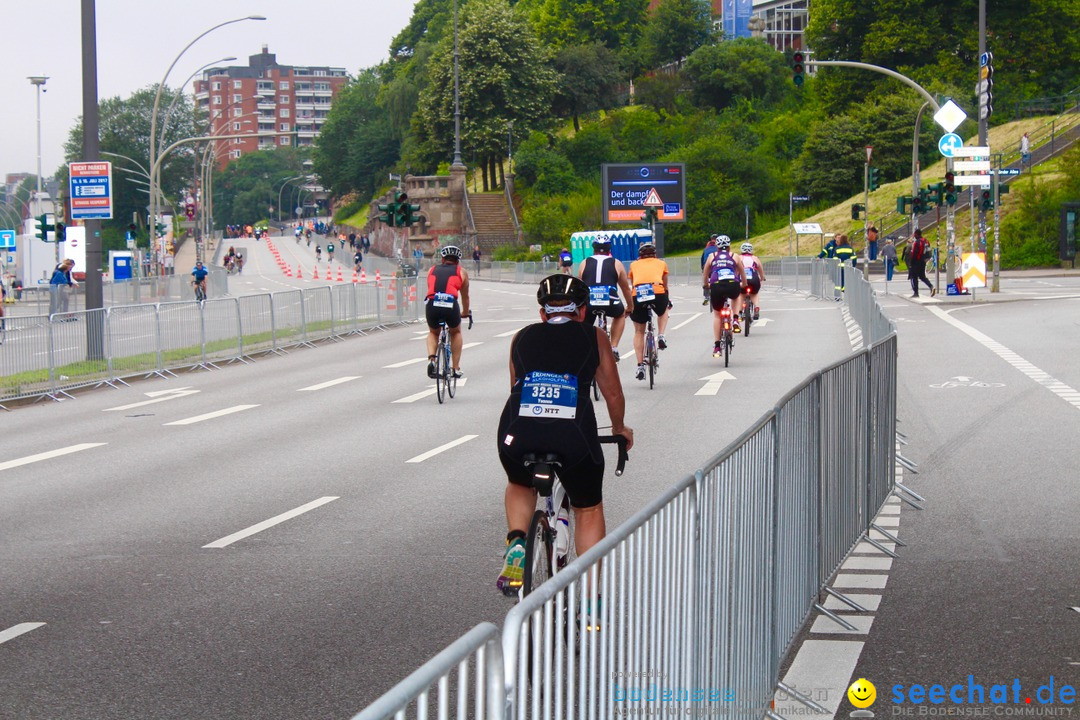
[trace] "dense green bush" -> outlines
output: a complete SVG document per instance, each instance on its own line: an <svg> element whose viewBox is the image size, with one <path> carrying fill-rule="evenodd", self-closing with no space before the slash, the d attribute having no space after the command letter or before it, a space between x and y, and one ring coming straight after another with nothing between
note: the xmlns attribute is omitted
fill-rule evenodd
<svg viewBox="0 0 1080 720"><path fill-rule="evenodd" d="M1064 177L1056 176L1052 179L1042 179L1037 174L1018 182L1006 201L1017 205L1016 209L1002 220L1000 231L1001 247L1001 263L1003 267L1032 267L1057 265L1059 261L1059 235L1060 209L1063 202L1080 200L1080 147L1074 147L1059 160L1058 167Z"/></svg>

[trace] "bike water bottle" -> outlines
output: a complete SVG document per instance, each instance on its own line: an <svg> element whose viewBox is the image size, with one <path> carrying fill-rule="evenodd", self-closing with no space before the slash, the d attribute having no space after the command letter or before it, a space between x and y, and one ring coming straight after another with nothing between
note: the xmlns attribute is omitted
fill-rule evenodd
<svg viewBox="0 0 1080 720"><path fill-rule="evenodd" d="M564 507L560 507L557 515L556 522L557 535L556 538L556 553L557 557L564 557L568 554L570 537L569 530L569 521L568 510Z"/></svg>

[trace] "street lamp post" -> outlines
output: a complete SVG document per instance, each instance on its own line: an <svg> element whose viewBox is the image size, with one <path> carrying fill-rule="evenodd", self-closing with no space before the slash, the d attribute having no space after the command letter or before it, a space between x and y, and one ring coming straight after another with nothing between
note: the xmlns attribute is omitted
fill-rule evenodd
<svg viewBox="0 0 1080 720"><path fill-rule="evenodd" d="M223 22L209 28L201 33L188 43L172 61L161 81L158 85L151 116L150 139L151 193L150 199L151 213L151 236L153 247L153 256L156 261L158 245L156 235L153 226L156 222L157 208L157 199L155 191L158 183L158 159L165 154L157 152L157 122L160 99L168 77L173 68L186 51L199 40L211 32L227 25L248 20L266 20L264 16L252 15Z"/></svg>
<svg viewBox="0 0 1080 720"><path fill-rule="evenodd" d="M458 2L454 0L453 13L454 51L453 59L454 63L453 71L454 79L454 129L455 135L454 154L452 166L459 168L464 166L461 156L460 129L459 75L459 52L458 29Z"/></svg>
<svg viewBox="0 0 1080 720"><path fill-rule="evenodd" d="M47 76L31 76L27 78L37 89L36 97L37 151L37 168L36 193L35 198L37 202L35 213L40 210L41 195L42 189L42 163L41 140L41 94L44 86L48 78ZM59 244L56 242L55 252L56 258L56 262L59 263Z"/></svg>
<svg viewBox="0 0 1080 720"><path fill-rule="evenodd" d="M307 175L301 175L286 179L282 184L279 190L277 208L278 206L278 218L279 224L282 220L281 214L282 200L282 193L286 185L295 180L303 179L307 177Z"/></svg>

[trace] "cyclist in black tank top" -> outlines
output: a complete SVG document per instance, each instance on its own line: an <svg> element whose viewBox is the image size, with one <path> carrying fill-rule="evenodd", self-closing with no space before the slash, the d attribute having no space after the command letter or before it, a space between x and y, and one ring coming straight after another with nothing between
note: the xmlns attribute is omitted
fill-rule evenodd
<svg viewBox="0 0 1080 720"><path fill-rule="evenodd" d="M588 319L592 320L592 313L601 313L610 318L610 342L615 360L619 360L618 346L625 326L626 315L633 311L633 299L625 268L619 260L611 256L611 240L603 235L599 235L593 242L594 255L583 260L579 268L579 276L590 289ZM620 289L626 300L625 307L619 298Z"/></svg>
<svg viewBox="0 0 1080 720"><path fill-rule="evenodd" d="M623 424L624 398L617 370L607 337L595 326L585 323L588 289L579 279L557 273L543 280L538 293L541 322L527 326L516 335L511 346L511 391L500 418L497 440L499 456L509 481L505 495L508 530L504 569L497 582L498 589L509 592L522 577L525 533L537 501L531 475L522 462L524 454L558 452L561 461L560 476L575 512L577 553L581 555L605 536L602 501L603 460L590 390L594 377L604 397L613 433L626 436L628 449L633 443L633 431Z"/></svg>

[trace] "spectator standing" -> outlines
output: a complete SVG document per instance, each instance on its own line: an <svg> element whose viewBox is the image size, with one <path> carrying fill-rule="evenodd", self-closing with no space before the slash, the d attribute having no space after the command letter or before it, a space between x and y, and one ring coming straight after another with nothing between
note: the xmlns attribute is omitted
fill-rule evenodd
<svg viewBox="0 0 1080 720"><path fill-rule="evenodd" d="M74 266L74 261L70 259L65 259L56 267L50 280L50 315L68 312L69 292L74 286L74 282L71 277L71 271Z"/></svg>
<svg viewBox="0 0 1080 720"><path fill-rule="evenodd" d="M930 247L928 241L923 237L920 229L916 229L910 242L906 254L908 265L908 276L913 291L912 298L919 298L919 281L923 282L930 290L931 298L936 294L936 290L926 276L926 265L930 255Z"/></svg>
<svg viewBox="0 0 1080 720"><path fill-rule="evenodd" d="M847 234L836 235L833 256L840 261L840 272L839 285L834 288L838 291L843 292L845 288L845 266L850 263L851 268L855 268L857 261L857 252L850 246Z"/></svg>
<svg viewBox="0 0 1080 720"><path fill-rule="evenodd" d="M479 246L475 246L474 250L472 255L475 267L475 271L478 277L480 273L480 266L482 254Z"/></svg>
<svg viewBox="0 0 1080 720"><path fill-rule="evenodd" d="M887 282L892 280L893 272L897 262L897 253L892 238L887 238L881 252L886 273L886 278Z"/></svg>
<svg viewBox="0 0 1080 720"><path fill-rule="evenodd" d="M1031 155L1030 150L1030 141L1029 134L1025 132L1020 141L1020 146L1021 162L1022 166L1026 167L1030 166Z"/></svg>
<svg viewBox="0 0 1080 720"><path fill-rule="evenodd" d="M412 253L417 274L419 273L420 268L423 257L423 252L419 246L414 249Z"/></svg>
<svg viewBox="0 0 1080 720"><path fill-rule="evenodd" d="M867 239L869 258L870 262L876 260L878 253L878 229L872 225L867 229Z"/></svg>

